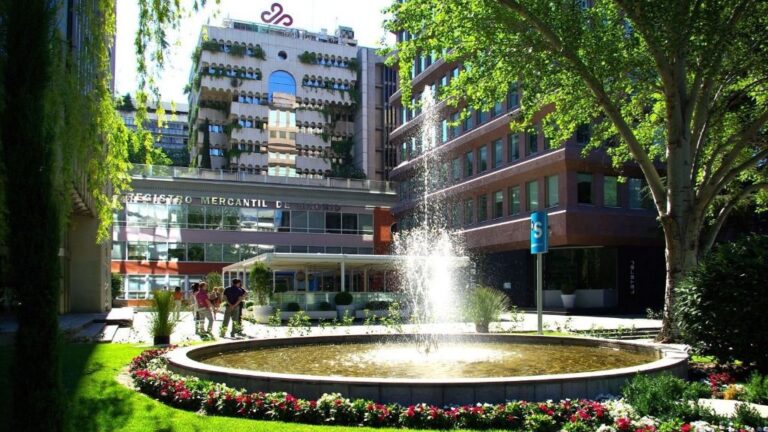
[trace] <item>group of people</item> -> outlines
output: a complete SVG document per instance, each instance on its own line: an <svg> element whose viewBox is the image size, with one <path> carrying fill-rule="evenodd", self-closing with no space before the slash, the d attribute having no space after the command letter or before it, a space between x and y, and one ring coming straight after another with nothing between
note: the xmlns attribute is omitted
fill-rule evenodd
<svg viewBox="0 0 768 432"><path fill-rule="evenodd" d="M224 315L221 333L225 334L229 327L230 321L232 322L232 328L230 334L233 337L242 332L242 311L248 292L243 288L241 279L233 279L232 284L223 291L223 295L215 290L210 291L207 282L192 283L192 294L191 303L195 321L196 333L212 334L213 328L213 323L222 303L224 304Z"/></svg>

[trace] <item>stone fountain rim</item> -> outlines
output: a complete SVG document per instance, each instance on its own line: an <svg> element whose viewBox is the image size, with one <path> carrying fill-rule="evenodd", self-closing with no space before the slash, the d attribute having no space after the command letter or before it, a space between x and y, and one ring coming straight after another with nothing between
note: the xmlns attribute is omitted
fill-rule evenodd
<svg viewBox="0 0 768 432"><path fill-rule="evenodd" d="M519 342L526 340L554 342L566 345L583 345L617 347L632 347L655 352L661 357L657 360L636 366L575 373L503 377L426 379L325 376L268 372L249 369L239 369L210 365L191 358L190 354L210 352L225 347L224 351L234 351L245 348L266 347L300 344L341 342L360 339L379 339L388 337L411 336L416 334L403 334L304 336L217 342L212 344L200 345L175 349L166 354L171 369L180 373L214 375L226 375L236 378L241 378L324 384L377 384L419 386L417 385L486 384L555 383L590 378L604 379L614 377L619 378L640 373L659 372L672 368L688 360L687 346L613 340L585 337L459 333L433 333L446 336L469 336L495 340L502 339Z"/></svg>

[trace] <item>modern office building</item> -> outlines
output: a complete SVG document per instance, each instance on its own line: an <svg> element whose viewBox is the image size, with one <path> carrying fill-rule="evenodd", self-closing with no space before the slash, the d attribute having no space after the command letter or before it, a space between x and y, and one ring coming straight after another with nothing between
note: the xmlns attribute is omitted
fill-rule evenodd
<svg viewBox="0 0 768 432"><path fill-rule="evenodd" d="M147 121L143 128L152 134L155 146L160 147L172 161L173 166L189 167L190 159L188 144L189 138L188 107L186 103L179 103L161 102L165 114L161 125L158 121L157 108L151 104L147 108ZM118 105L119 114L128 128L135 130L137 126L136 121L135 101L127 102Z"/></svg>
<svg viewBox="0 0 768 432"><path fill-rule="evenodd" d="M511 88L505 101L500 101L489 111L473 112L461 123L459 110L437 103L441 120L437 129L438 146L429 152L440 161L443 168L433 181L445 205L445 216L478 258L479 281L508 291L516 305L534 306L534 257L530 255L529 214L541 209L549 214L550 251L545 255L545 308L561 308L560 289L568 285L577 289L576 308L636 311L661 307L664 283L663 237L645 190L641 171L632 165L616 171L605 154L596 151L584 157L581 151L590 137L586 126L562 145L554 146L540 133L511 133L509 125L519 108L520 94L517 88ZM393 211L401 230L416 223L413 208L423 195L416 177L424 153L418 131L425 116L417 109L404 108L399 91L390 98L391 111L387 117L395 121L389 139L398 150L399 164L391 173L390 179L399 183L399 200ZM423 91L437 91L459 75L462 66L427 57L418 58L412 69L414 99L418 100Z"/></svg>
<svg viewBox="0 0 768 432"><path fill-rule="evenodd" d="M357 46L352 28L340 26L332 36L324 30L318 33L296 29L227 19L222 26L205 25L193 61L189 94L192 166L228 170L263 176L318 178L332 177L384 179L389 168L385 151L384 107L383 86L386 68L374 49Z"/></svg>
<svg viewBox="0 0 768 432"><path fill-rule="evenodd" d="M386 253L391 237L390 228L393 222L390 211L397 194L389 182L354 179L322 179L267 176L248 176L243 173L204 169L137 165L132 171L133 191L123 197L124 209L116 213L113 231L112 271L124 277L125 298L129 300L145 299L153 289L176 286L187 288L190 282L200 281L208 272L220 272L227 265L258 255L273 252L362 255ZM337 273L314 275L310 268L308 277L318 282L299 287L296 273L280 273L276 285L283 291L338 291L341 285ZM347 273L347 286L368 286L360 280L363 273Z"/></svg>

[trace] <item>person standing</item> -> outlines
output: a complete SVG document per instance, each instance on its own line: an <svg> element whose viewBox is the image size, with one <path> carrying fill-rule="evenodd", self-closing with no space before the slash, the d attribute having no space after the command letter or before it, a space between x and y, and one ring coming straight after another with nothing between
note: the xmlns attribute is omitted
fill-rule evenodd
<svg viewBox="0 0 768 432"><path fill-rule="evenodd" d="M240 279L232 279L232 285L224 290L225 307L221 333L225 334L231 318L232 324L231 336L234 337L238 331L239 322L241 311L241 306L245 292L241 287L242 283Z"/></svg>
<svg viewBox="0 0 768 432"><path fill-rule="evenodd" d="M199 290L196 296L198 311L200 317L201 333L206 319L208 323L207 331L204 332L212 335L213 327L213 308L209 298L209 294L207 290L207 285L204 281L199 284Z"/></svg>
<svg viewBox="0 0 768 432"><path fill-rule="evenodd" d="M199 290L199 283L193 283L191 286L191 292L189 300L189 303L192 309L192 314L194 322L195 328L195 333L200 333L200 320L198 308L197 303L197 294Z"/></svg>
<svg viewBox="0 0 768 432"><path fill-rule="evenodd" d="M174 290L173 296L174 304L174 317L175 321L179 321L180 317L180 313L182 305L183 295L181 291L181 287L177 286Z"/></svg>

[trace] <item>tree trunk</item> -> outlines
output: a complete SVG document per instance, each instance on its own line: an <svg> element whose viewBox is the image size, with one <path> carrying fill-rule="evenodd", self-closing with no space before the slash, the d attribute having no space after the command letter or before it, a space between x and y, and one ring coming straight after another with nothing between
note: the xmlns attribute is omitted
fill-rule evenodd
<svg viewBox="0 0 768 432"><path fill-rule="evenodd" d="M665 342L673 342L679 338L679 330L674 318L675 298L675 290L678 285L697 264L699 236L698 232L699 226L695 221L682 219L680 223L668 220L662 223L664 229L666 248L665 252L666 260L666 277L662 326L656 341Z"/></svg>
<svg viewBox="0 0 768 432"><path fill-rule="evenodd" d="M58 151L54 125L63 108L47 106L46 95L50 90L53 56L50 44L55 30L53 16L58 3L45 0L3 1L3 23L6 27L4 85L2 125L2 153L6 176L6 204L8 223L7 244L9 252L9 279L21 303L17 316L18 324L11 378L12 392L10 414L10 430L41 431L58 431L63 429L63 405L58 345L58 310L60 275L61 219L60 209L63 197L56 195L53 178L59 171L55 162Z"/></svg>

